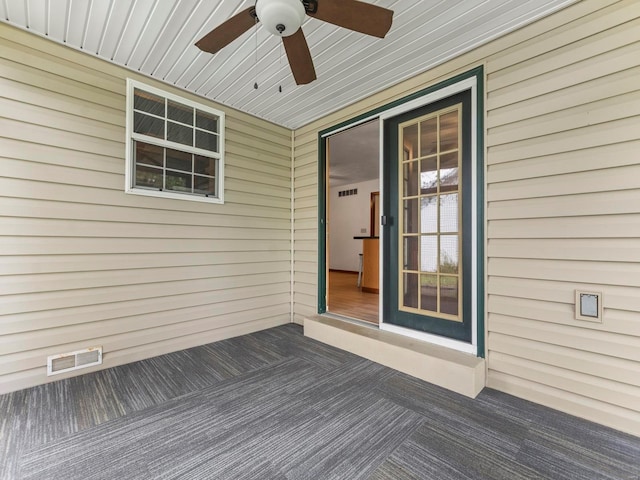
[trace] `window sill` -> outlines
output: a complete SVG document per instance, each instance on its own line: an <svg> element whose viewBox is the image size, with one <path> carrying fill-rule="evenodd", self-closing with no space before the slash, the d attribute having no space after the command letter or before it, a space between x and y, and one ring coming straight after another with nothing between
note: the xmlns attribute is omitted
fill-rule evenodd
<svg viewBox="0 0 640 480"><path fill-rule="evenodd" d="M148 190L136 188L130 188L125 190L125 193L130 194L153 197L160 198L191 201L205 203L224 204L224 199L220 197L210 197L180 193L175 193L167 190L162 191Z"/></svg>

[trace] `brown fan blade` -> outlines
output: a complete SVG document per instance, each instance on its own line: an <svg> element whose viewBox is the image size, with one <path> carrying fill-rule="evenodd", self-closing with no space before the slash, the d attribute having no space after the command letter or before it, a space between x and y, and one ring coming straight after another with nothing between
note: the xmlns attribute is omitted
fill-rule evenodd
<svg viewBox="0 0 640 480"><path fill-rule="evenodd" d="M390 29L392 24L393 11L382 7L355 0L317 0L317 12L306 12L309 16L355 31L380 38L384 38Z"/></svg>
<svg viewBox="0 0 640 480"><path fill-rule="evenodd" d="M293 75L297 85L301 85L310 83L316 79L316 75L315 70L308 45L301 27L297 32L290 36L282 37L285 49Z"/></svg>
<svg viewBox="0 0 640 480"><path fill-rule="evenodd" d="M200 39L196 44L197 47L206 52L214 54L229 44L256 24L255 7L250 7L235 15L220 25Z"/></svg>

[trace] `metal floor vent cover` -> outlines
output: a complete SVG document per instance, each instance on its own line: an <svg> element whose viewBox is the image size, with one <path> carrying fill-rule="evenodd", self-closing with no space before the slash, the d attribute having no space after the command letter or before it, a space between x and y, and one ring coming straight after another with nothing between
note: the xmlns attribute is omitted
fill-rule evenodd
<svg viewBox="0 0 640 480"><path fill-rule="evenodd" d="M48 376L67 372L78 369L101 364L102 362L102 346L90 347L85 349L67 353L49 356L47 360L47 374Z"/></svg>

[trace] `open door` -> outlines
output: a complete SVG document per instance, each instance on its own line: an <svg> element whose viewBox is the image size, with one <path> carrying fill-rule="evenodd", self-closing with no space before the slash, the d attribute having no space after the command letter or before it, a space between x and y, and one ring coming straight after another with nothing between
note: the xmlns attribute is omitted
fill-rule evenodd
<svg viewBox="0 0 640 480"><path fill-rule="evenodd" d="M484 356L484 218L483 67L478 67L367 113L358 118L319 133L320 174L319 237L320 265L318 291L318 312L326 313L326 231L327 159L328 139L335 134L362 123L375 121L379 126L381 188L380 197L380 287L381 303L379 328L476 355ZM375 231L375 213L370 230Z"/></svg>
<svg viewBox="0 0 640 480"><path fill-rule="evenodd" d="M326 311L333 314L378 326L380 305L379 293L379 220L379 213L374 212L379 206L380 175L379 162L379 151L380 125L378 119L353 126L327 136L325 140L325 164L327 168L327 184L325 189L326 227Z"/></svg>

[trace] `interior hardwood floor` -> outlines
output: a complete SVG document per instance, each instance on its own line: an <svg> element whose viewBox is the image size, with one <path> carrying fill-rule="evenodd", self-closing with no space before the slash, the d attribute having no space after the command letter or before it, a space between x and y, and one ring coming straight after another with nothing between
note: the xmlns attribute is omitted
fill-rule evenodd
<svg viewBox="0 0 640 480"><path fill-rule="evenodd" d="M353 272L329 271L328 302L328 312L341 315L375 324L379 323L379 294L363 292L357 285L357 273Z"/></svg>

